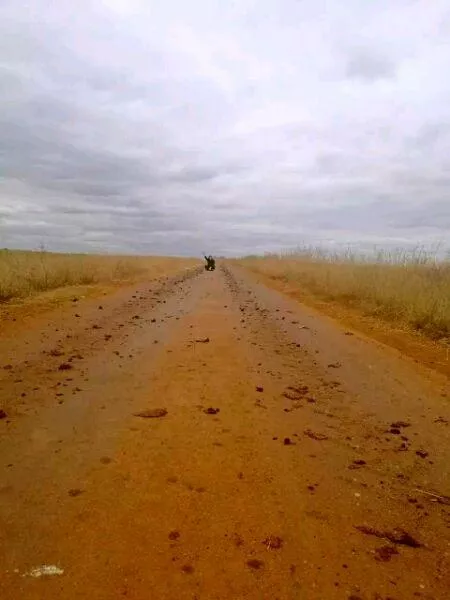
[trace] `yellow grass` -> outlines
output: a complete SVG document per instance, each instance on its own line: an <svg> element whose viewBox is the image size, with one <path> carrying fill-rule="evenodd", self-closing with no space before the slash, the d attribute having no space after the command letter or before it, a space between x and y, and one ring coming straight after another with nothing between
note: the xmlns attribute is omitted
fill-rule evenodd
<svg viewBox="0 0 450 600"><path fill-rule="evenodd" d="M245 258L239 262L246 267L271 278L292 284L321 300L335 301L357 309L364 313L419 331L433 339L450 339L450 262L438 262L420 254L409 256L405 254L392 256L380 255L374 260L350 255L345 256L331 255L315 251L303 251L295 254Z"/></svg>
<svg viewBox="0 0 450 600"><path fill-rule="evenodd" d="M119 256L78 254L60 254L41 251L36 252L0 250L0 302L21 298L25 298L45 291L69 286L103 284L158 277L162 275L171 275L200 263L193 259L162 257Z"/></svg>

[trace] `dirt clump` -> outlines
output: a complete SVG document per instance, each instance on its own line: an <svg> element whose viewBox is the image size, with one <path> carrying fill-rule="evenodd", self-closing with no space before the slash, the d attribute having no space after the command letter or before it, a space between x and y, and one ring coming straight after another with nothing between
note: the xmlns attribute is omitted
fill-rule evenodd
<svg viewBox="0 0 450 600"><path fill-rule="evenodd" d="M375 550L375 560L382 562L389 562L394 555L398 555L399 553L396 547L394 546L385 545L385 546L380 547Z"/></svg>
<svg viewBox="0 0 450 600"><path fill-rule="evenodd" d="M184 565L183 565L181 570L182 570L183 573L188 574L193 574L194 572L194 568L192 565L188 564Z"/></svg>
<svg viewBox="0 0 450 600"><path fill-rule="evenodd" d="M64 371L73 369L73 365L72 365L69 363L61 363L58 368L59 371Z"/></svg>
<svg viewBox="0 0 450 600"><path fill-rule="evenodd" d="M251 559L246 562L247 566L254 570L259 570L264 566L264 562L260 560L256 559Z"/></svg>
<svg viewBox="0 0 450 600"><path fill-rule="evenodd" d="M142 418L158 418L165 417L168 413L168 411L164 408L157 408L153 409L149 409L134 413L134 416Z"/></svg>
<svg viewBox="0 0 450 600"><path fill-rule="evenodd" d="M408 422L399 420L401 421L397 421L390 424L391 428L392 428L400 429L409 427L412 425Z"/></svg>
<svg viewBox="0 0 450 600"><path fill-rule="evenodd" d="M416 451L416 455L422 458L424 458L428 457L429 453L426 451L422 449L420 449Z"/></svg>
<svg viewBox="0 0 450 600"><path fill-rule="evenodd" d="M306 429L303 434L310 438L318 441L322 441L327 440L329 439L327 435L320 433L314 432L310 429Z"/></svg>
<svg viewBox="0 0 450 600"><path fill-rule="evenodd" d="M369 526L361 525L363 526L355 526L356 529L365 534L388 540L395 544L403 545L414 548L418 548L423 545L402 528L395 528L392 530L383 531Z"/></svg>
<svg viewBox="0 0 450 600"><path fill-rule="evenodd" d="M273 549L277 550L282 548L283 544L283 540L282 538L278 536L274 536L270 535L262 542L268 549Z"/></svg>

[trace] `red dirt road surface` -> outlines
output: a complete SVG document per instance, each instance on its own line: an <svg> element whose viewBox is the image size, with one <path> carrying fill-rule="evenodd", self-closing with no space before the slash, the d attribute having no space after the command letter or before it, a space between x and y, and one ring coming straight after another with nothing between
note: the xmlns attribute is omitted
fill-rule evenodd
<svg viewBox="0 0 450 600"><path fill-rule="evenodd" d="M450 420L448 380L425 371L396 352L353 333L257 282L255 277L232 265L207 273L198 269L183 275L124 289L99 299L80 299L22 324L5 322L0 342L0 536L0 600L111 600L211 600L234 599L271 600L444 600L450 598Z"/></svg>

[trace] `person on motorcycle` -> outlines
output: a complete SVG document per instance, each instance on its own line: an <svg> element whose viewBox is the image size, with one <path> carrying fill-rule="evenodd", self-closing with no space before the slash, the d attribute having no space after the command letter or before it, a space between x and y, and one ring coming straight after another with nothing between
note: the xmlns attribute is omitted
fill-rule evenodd
<svg viewBox="0 0 450 600"><path fill-rule="evenodd" d="M209 256L204 256L205 259L207 263L204 268L208 271L214 271L215 269L215 260L211 255Z"/></svg>

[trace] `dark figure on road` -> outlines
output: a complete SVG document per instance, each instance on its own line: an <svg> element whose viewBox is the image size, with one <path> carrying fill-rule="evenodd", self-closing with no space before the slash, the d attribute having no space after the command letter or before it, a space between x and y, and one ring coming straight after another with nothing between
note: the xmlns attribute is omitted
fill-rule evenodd
<svg viewBox="0 0 450 600"><path fill-rule="evenodd" d="M215 269L215 259L210 255L211 256L206 256L204 257L206 261L205 270L210 271L214 271Z"/></svg>

